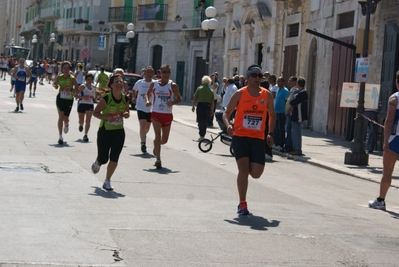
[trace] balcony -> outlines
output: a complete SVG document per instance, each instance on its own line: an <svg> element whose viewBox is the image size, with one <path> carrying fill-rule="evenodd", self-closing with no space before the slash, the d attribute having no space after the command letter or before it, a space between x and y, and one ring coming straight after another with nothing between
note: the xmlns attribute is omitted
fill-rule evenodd
<svg viewBox="0 0 399 267"><path fill-rule="evenodd" d="M103 23L99 23L99 21L97 20L92 20L88 22L90 23L81 24L75 23L74 28L75 28L75 32L78 33L86 35L98 35L104 33L109 32L109 28L108 24Z"/></svg>
<svg viewBox="0 0 399 267"><path fill-rule="evenodd" d="M22 26L21 31L20 35L25 36L32 32L36 32L38 30L33 24L34 21L32 20Z"/></svg>
<svg viewBox="0 0 399 267"><path fill-rule="evenodd" d="M150 4L148 5L139 5L138 7L138 11L137 20L150 25L156 26L160 24L165 24L167 21L167 9L168 5L164 4Z"/></svg>
<svg viewBox="0 0 399 267"><path fill-rule="evenodd" d="M56 20L60 18L60 12L59 7L57 8L45 8L40 11L40 18L44 20L45 21L52 21Z"/></svg>
<svg viewBox="0 0 399 267"><path fill-rule="evenodd" d="M121 6L123 7L109 7L108 22L111 26L123 24L123 26L129 23L134 22L135 22L135 18L136 8L132 7L125 7Z"/></svg>
<svg viewBox="0 0 399 267"><path fill-rule="evenodd" d="M76 31L75 28L74 18L69 18L65 19L65 18L57 21L58 25L57 26L58 32L65 34L68 34L73 33Z"/></svg>

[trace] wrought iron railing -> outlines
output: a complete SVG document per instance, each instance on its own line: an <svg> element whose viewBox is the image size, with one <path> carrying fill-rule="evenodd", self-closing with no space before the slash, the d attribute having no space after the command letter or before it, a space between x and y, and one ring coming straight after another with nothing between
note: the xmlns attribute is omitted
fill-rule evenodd
<svg viewBox="0 0 399 267"><path fill-rule="evenodd" d="M139 5L138 7L138 11L137 20L152 21L167 21L167 4L151 4L147 5Z"/></svg>
<svg viewBox="0 0 399 267"><path fill-rule="evenodd" d="M123 7L109 7L108 22L127 22L125 23L135 22L135 18L136 8L134 7L127 7L121 6Z"/></svg>

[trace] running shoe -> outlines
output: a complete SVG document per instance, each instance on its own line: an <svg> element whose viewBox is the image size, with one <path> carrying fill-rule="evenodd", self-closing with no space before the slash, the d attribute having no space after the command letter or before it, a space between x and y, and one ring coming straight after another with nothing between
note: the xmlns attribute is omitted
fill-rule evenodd
<svg viewBox="0 0 399 267"><path fill-rule="evenodd" d="M91 168L93 173L96 174L98 173L101 167L102 166L98 163L97 159L92 165L92 166Z"/></svg>
<svg viewBox="0 0 399 267"><path fill-rule="evenodd" d="M146 147L145 143L142 143L141 145L141 149L142 153L147 153Z"/></svg>
<svg viewBox="0 0 399 267"><path fill-rule="evenodd" d="M83 125L79 125L79 129L78 127L80 133L81 132L83 131Z"/></svg>
<svg viewBox="0 0 399 267"><path fill-rule="evenodd" d="M159 160L157 160L154 165L156 168L157 169L161 169L162 167L161 161Z"/></svg>
<svg viewBox="0 0 399 267"><path fill-rule="evenodd" d="M386 211L386 205L385 201L378 201L378 199L373 200L375 201L372 200L368 202L369 209L370 208L377 209Z"/></svg>
<svg viewBox="0 0 399 267"><path fill-rule="evenodd" d="M63 140L62 136L60 136L58 142L58 144L62 145L63 144Z"/></svg>
<svg viewBox="0 0 399 267"><path fill-rule="evenodd" d="M11 93L13 90L13 88L11 88L10 91Z"/></svg>
<svg viewBox="0 0 399 267"><path fill-rule="evenodd" d="M15 112L19 112L19 108L18 105L14 111Z"/></svg>
<svg viewBox="0 0 399 267"><path fill-rule="evenodd" d="M103 184L102 188L105 190L109 191L113 191L114 190L112 186L111 187L111 183L110 180L108 180L106 179Z"/></svg>
<svg viewBox="0 0 399 267"><path fill-rule="evenodd" d="M21 108L19 109L24 110L23 104L21 102L20 107Z"/></svg>
<svg viewBox="0 0 399 267"><path fill-rule="evenodd" d="M35 97L35 91L33 94L33 97Z"/></svg>
<svg viewBox="0 0 399 267"><path fill-rule="evenodd" d="M32 97L32 93L30 91L29 96L30 99Z"/></svg>
<svg viewBox="0 0 399 267"><path fill-rule="evenodd" d="M67 134L69 130L69 126L70 125L66 124L65 123L64 128L63 130L65 134Z"/></svg>
<svg viewBox="0 0 399 267"><path fill-rule="evenodd" d="M88 135L84 135L83 140L85 142L89 142L89 140L87 136Z"/></svg>
<svg viewBox="0 0 399 267"><path fill-rule="evenodd" d="M240 202L237 208L237 213L240 215L249 215L249 212L247 208L247 202Z"/></svg>

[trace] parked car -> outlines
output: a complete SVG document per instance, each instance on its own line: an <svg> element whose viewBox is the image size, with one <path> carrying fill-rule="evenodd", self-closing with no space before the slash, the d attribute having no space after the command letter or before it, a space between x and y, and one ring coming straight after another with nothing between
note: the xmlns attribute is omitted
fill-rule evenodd
<svg viewBox="0 0 399 267"><path fill-rule="evenodd" d="M133 73L126 73L125 71L124 76L124 80L128 83L130 95L132 96L133 94L133 87L136 82L141 79L142 79L141 75ZM131 101L130 102L130 108L134 110L135 110L135 106L136 104ZM130 99L132 98L131 96Z"/></svg>

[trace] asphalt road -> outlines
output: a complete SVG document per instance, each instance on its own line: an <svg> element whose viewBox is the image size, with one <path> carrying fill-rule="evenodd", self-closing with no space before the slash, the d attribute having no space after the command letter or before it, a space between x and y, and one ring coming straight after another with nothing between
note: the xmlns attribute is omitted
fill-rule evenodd
<svg viewBox="0 0 399 267"><path fill-rule="evenodd" d="M93 117L88 143L82 143L83 134L78 131L76 101L70 119L70 131L64 138L66 145L58 146L57 115L55 104L56 91L49 85L39 86L35 98L25 98L25 111L16 113L8 81L0 81L0 180L2 187L0 198L0 267L85 266L399 266L399 191L394 189L389 192L389 213L366 208L370 195L376 195L376 184L337 173L308 164L276 156L273 162L266 163L265 172L259 180L250 179L248 194L249 216L239 217L236 213L238 198L235 179L237 171L234 159L229 153L229 147L216 142L209 153L201 153L197 147L197 129L174 121L168 144L162 147L163 170L157 170L152 166L156 159L150 154L143 155L140 151L137 116L133 110L130 119L125 121L126 137L125 146L112 181L115 192L106 192L100 188L105 175L105 165L97 175L91 173L90 167L96 156L96 132L99 121ZM148 151L152 151L152 128L148 136ZM177 107L174 116L179 118Z"/></svg>

